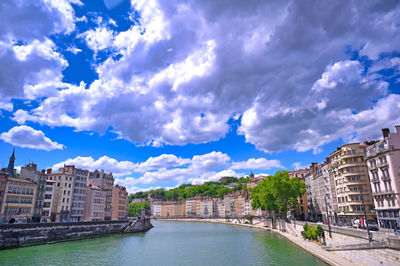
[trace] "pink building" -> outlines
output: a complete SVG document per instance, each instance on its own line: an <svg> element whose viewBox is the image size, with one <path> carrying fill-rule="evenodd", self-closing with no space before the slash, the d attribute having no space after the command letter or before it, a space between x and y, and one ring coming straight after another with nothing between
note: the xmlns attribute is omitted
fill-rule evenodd
<svg viewBox="0 0 400 266"><path fill-rule="evenodd" d="M395 126L396 132L391 134L388 128L382 129L383 136L383 140L367 147L365 152L369 175L376 212L380 227L391 229L395 228L396 221L399 221L400 199L400 126Z"/></svg>

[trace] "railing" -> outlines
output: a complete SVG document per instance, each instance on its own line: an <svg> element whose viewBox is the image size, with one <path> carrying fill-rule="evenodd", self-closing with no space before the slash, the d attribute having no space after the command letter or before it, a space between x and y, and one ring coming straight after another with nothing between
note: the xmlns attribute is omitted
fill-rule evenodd
<svg viewBox="0 0 400 266"><path fill-rule="evenodd" d="M394 194L394 191L382 191L380 192L375 192L371 193L374 195L372 196L376 196L387 195Z"/></svg>
<svg viewBox="0 0 400 266"><path fill-rule="evenodd" d="M377 167L383 167L388 165L388 163L385 159L385 161L378 161L377 165L379 166Z"/></svg>

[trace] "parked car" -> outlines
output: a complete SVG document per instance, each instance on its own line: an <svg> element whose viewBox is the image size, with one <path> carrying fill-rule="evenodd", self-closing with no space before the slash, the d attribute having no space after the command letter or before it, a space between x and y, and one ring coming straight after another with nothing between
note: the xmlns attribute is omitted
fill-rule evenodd
<svg viewBox="0 0 400 266"><path fill-rule="evenodd" d="M355 219L352 224L353 229L354 228L358 228L357 229L361 228L361 224L360 219Z"/></svg>

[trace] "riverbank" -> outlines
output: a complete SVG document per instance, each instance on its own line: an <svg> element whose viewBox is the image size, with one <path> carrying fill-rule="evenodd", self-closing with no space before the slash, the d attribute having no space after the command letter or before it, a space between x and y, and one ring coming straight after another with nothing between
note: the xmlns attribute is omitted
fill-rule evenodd
<svg viewBox="0 0 400 266"><path fill-rule="evenodd" d="M0 249L6 249L56 243L61 242L80 240L112 235L113 234L124 234L148 231L152 226L149 219L139 219L141 220L131 221L126 220L120 221L108 221L86 222L51 223L25 224L4 224L0 225Z"/></svg>
<svg viewBox="0 0 400 266"><path fill-rule="evenodd" d="M300 235L295 236L288 232L283 232L279 230L270 228L265 226L263 221L257 221L257 224L252 224L229 222L224 219L167 219L163 218L161 219L154 219L157 220L173 221L186 222L193 222L216 223L220 223L224 224L245 226L274 232L279 234L306 251L316 257L331 265L340 266L344 266L359 265L355 263L344 258L343 257L325 250L323 250L321 246L309 241L304 240Z"/></svg>

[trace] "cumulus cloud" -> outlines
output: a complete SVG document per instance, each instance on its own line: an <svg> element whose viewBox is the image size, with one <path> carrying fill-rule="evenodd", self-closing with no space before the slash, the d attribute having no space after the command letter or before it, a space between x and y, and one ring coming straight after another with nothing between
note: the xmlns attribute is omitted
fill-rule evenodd
<svg viewBox="0 0 400 266"><path fill-rule="evenodd" d="M88 169L94 171L95 169L113 173L113 175L117 177L131 174L132 170L135 166L135 164L129 161L118 161L115 159L107 156L103 156L96 160L89 156L87 157L79 156L72 159L68 159L62 162L56 164L51 167L55 169L62 168L64 164L69 165L74 165L79 168Z"/></svg>
<svg viewBox="0 0 400 266"><path fill-rule="evenodd" d="M53 141L47 137L45 135L42 131L34 129L28 126L22 126L18 126L11 128L8 132L4 132L0 135L0 139L6 142L19 147L35 149L44 150L49 151L59 149L63 149L66 147L63 145Z"/></svg>
<svg viewBox="0 0 400 266"><path fill-rule="evenodd" d="M31 1L21 1L3 0L0 5L0 16L2 19L2 26L0 30L0 97L3 101L0 104L0 109L11 111L13 107L10 102L11 99L33 99L48 96L52 96L58 85L62 79L62 70L69 65L60 53L56 52L55 44L49 38L50 35L59 33L68 34L72 32L75 28L74 19L74 11L70 3L81 5L81 1L55 0Z"/></svg>
<svg viewBox="0 0 400 266"><path fill-rule="evenodd" d="M243 170L260 169L267 170L275 168L283 168L278 160L268 160L264 158L255 159L251 157L248 161L238 162L232 161L230 157L225 153L213 151L202 155L195 155L191 158L184 158L171 154L165 154L155 157L151 157L143 162L119 161L106 155L96 160L91 157L85 157L79 156L75 158L66 160L52 166L56 169L61 167L65 164L71 165L72 164L78 167L91 170L98 169L102 169L108 172L112 172L117 178L118 184L124 185L133 191L144 185L156 184L164 187L172 184L179 185L184 183L201 184L207 181L217 181L223 176L230 176L239 177L245 174L235 170ZM135 173L141 173L134 178Z"/></svg>
<svg viewBox="0 0 400 266"><path fill-rule="evenodd" d="M398 1L307 1L207 1L182 1L134 0L131 11L138 12L139 23L122 32L115 32L99 21L98 25L82 34L89 48L96 52L107 49L111 56L96 65L97 79L86 87L69 86L50 95L31 111L22 113L17 110L14 115L16 121L28 120L52 126L69 126L81 131L115 132L120 137L139 145L179 145L215 141L225 136L230 129L229 119L240 119L239 133L260 150L272 152L288 149L319 152L322 145L338 139L370 138L379 133L377 129L370 130L370 125L383 125L387 127L399 122L399 118L392 119L379 115L383 110L382 103L391 104L392 113L398 113L398 106L393 100L397 97L388 90L388 84L378 69L384 67L390 70L396 69L396 60L386 63L399 48L400 36L399 22L400 10ZM368 70L365 61L353 56L353 52L365 57L375 69Z"/></svg>
<svg viewBox="0 0 400 266"><path fill-rule="evenodd" d="M268 160L264 158L260 158L256 159L255 158L251 158L246 161L234 162L231 167L231 169L262 169L267 170L273 168L283 168L279 160Z"/></svg>

